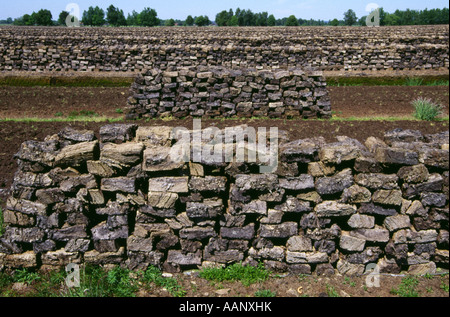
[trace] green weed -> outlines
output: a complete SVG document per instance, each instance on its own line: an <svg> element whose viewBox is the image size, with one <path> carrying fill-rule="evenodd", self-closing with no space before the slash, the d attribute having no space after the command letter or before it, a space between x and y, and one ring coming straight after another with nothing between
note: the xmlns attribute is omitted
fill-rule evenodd
<svg viewBox="0 0 450 317"><path fill-rule="evenodd" d="M340 296L334 287L328 284L326 285L327 295L330 297L340 297Z"/></svg>
<svg viewBox="0 0 450 317"><path fill-rule="evenodd" d="M272 297L276 297L276 292L272 292L271 290L259 290L255 292L254 296L257 297L267 298Z"/></svg>
<svg viewBox="0 0 450 317"><path fill-rule="evenodd" d="M423 84L424 80L421 78L412 78L410 77L405 80L404 86L421 86Z"/></svg>
<svg viewBox="0 0 450 317"><path fill-rule="evenodd" d="M449 293L449 285L448 283L447 285L443 279L441 282L440 288L444 291L448 293Z"/></svg>
<svg viewBox="0 0 450 317"><path fill-rule="evenodd" d="M139 289L136 283L130 276L130 271L117 266L113 269L107 273L107 277L106 278L110 291L114 297L134 297L136 293Z"/></svg>
<svg viewBox="0 0 450 317"><path fill-rule="evenodd" d="M186 295L186 291L179 285L177 280L173 278L169 278L163 277L161 271L157 267L151 266L143 273L143 281L146 283L152 283L159 287L165 288L172 296L177 297L183 297Z"/></svg>
<svg viewBox="0 0 450 317"><path fill-rule="evenodd" d="M443 114L443 107L433 102L429 99L425 98L419 98L412 102L415 111L413 115L416 118L420 120L430 121L435 120L440 116Z"/></svg>
<svg viewBox="0 0 450 317"><path fill-rule="evenodd" d="M200 271L200 277L210 281L218 282L229 281L240 281L244 286L248 286L255 283L260 282L267 280L270 276L270 272L265 269L262 263L255 267L251 266L245 266L236 263L232 265L225 268L206 268Z"/></svg>
<svg viewBox="0 0 450 317"><path fill-rule="evenodd" d="M392 294L397 295L401 297L419 297L419 294L416 288L418 286L419 282L418 278L414 276L409 276L404 278L403 277L402 281L398 287L399 288L392 288L391 291Z"/></svg>
<svg viewBox="0 0 450 317"><path fill-rule="evenodd" d="M91 118L100 116L95 112L90 110L82 110L80 111L73 111L69 113L68 117L69 119L86 118Z"/></svg>
<svg viewBox="0 0 450 317"><path fill-rule="evenodd" d="M30 285L37 281L41 280L41 276L37 273L32 271L30 271L24 268L16 271L15 270L14 277L15 282L23 283L29 285Z"/></svg>

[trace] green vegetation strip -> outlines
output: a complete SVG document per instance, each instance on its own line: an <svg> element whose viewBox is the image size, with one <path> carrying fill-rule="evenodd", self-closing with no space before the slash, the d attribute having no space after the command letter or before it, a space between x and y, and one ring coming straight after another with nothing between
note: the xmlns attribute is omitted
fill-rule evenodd
<svg viewBox="0 0 450 317"><path fill-rule="evenodd" d="M357 86L449 86L449 75L442 75L440 76L432 76L410 77L361 77L327 77L327 82L328 86L334 87Z"/></svg>
<svg viewBox="0 0 450 317"><path fill-rule="evenodd" d="M412 116L406 117L339 117L335 116L330 119L275 119L260 117L262 118L222 118L217 120L222 121L244 121L248 122L261 121L271 121L276 122L285 121L293 121L297 122L301 121L308 122L351 122L386 121L390 122L401 121L408 121L415 122L424 121ZM80 116L74 117L70 116L68 117L42 118L33 117L17 118L0 118L0 122L34 123L57 122L96 122L101 123L103 122L108 123L122 122L127 121L121 117L108 117L98 116L88 117ZM449 116L436 118L431 121L438 122L449 122ZM143 122L150 122L153 120L161 120L159 119L142 119L136 121L136 123ZM174 122L182 120L173 118L171 119L164 119L163 121L169 122L173 121Z"/></svg>
<svg viewBox="0 0 450 317"><path fill-rule="evenodd" d="M262 282L266 281L270 276L270 272L265 269L263 264L260 263L257 267L249 266L244 266L241 264L234 264L225 268L206 268L200 271L200 277L212 282L216 282L220 283L226 281L232 282L236 281L240 281L244 286L248 286L255 283Z"/></svg>
<svg viewBox="0 0 450 317"><path fill-rule="evenodd" d="M0 78L0 86L33 87L31 86L54 87L130 87L134 79L133 75L120 77L108 76L63 76L39 76L35 75L31 76L23 76L7 75ZM353 86L449 86L449 75L441 75L439 76L401 77L358 77L327 77L328 86L334 87Z"/></svg>

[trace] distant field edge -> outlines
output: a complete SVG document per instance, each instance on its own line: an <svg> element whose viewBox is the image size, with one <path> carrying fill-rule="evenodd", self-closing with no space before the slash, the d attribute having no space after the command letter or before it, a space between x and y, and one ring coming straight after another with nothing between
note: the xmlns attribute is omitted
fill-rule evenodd
<svg viewBox="0 0 450 317"><path fill-rule="evenodd" d="M66 87L128 87L133 83L134 79L138 72L48 72L38 73L21 71L15 72L0 72L0 86L11 86L28 87L33 86ZM370 71L366 72L362 71L323 71L324 75L329 86L392 86L415 85L448 85L449 79L449 69L439 69L441 70L417 71L412 70L396 71Z"/></svg>

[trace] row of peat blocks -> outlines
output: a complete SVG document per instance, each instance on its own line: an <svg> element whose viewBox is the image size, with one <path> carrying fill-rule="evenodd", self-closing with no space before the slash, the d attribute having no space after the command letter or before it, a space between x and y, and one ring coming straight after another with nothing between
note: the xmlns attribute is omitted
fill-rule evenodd
<svg viewBox="0 0 450 317"><path fill-rule="evenodd" d="M191 160L187 162L174 160L171 151L178 143L171 128L112 123L101 128L97 138L94 131L80 131L68 128L41 141L25 141L16 155L19 165L4 215L6 230L0 241L0 268L9 269L27 267L51 269L73 263L119 265L135 270L153 265L170 272L231 263L256 264L261 261L267 268L279 272L358 275L363 274L368 264L376 263L381 273L397 273L403 270L419 274L434 273L438 267L448 267L449 243L448 227L449 175L448 131L434 135L422 135L419 131L397 130L386 133L383 139L371 137L364 144L343 136L333 143L327 143L320 137L291 141L281 132L279 138L278 169L272 173L259 174L258 162ZM247 127L234 127L236 134L246 133ZM240 145L249 150L251 145L248 141ZM202 139L202 145L207 146L211 139Z"/></svg>
<svg viewBox="0 0 450 317"><path fill-rule="evenodd" d="M201 66L186 68L176 68L170 71L162 71L158 69L150 69L137 76L131 90L131 95L128 99L128 108L127 115L128 119L163 117L206 117L210 118L223 117L259 117L282 118L331 118L331 104L326 81L321 71L294 68L286 70L229 69L222 67L212 67Z"/></svg>

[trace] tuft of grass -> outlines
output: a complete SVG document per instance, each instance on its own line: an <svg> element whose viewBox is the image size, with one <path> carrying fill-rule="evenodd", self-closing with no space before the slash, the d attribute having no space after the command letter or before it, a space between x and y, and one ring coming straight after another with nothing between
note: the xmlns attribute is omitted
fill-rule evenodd
<svg viewBox="0 0 450 317"><path fill-rule="evenodd" d="M419 297L419 293L416 289L419 283L419 279L417 277L413 276L409 276L404 278L403 278L401 283L400 284L397 288L392 288L391 291L392 294L397 295L401 297Z"/></svg>
<svg viewBox="0 0 450 317"><path fill-rule="evenodd" d="M205 279L209 281L219 282L228 281L234 282L235 281L240 281L244 286L248 286L255 283L260 282L266 281L270 276L270 272L265 269L262 263L258 264L256 267L247 265L246 267L241 264L236 263L232 265L225 268L205 268L200 271L200 277Z"/></svg>
<svg viewBox="0 0 450 317"><path fill-rule="evenodd" d="M327 294L329 297L333 297L335 298L340 297L340 296L334 287L328 284L326 286Z"/></svg>
<svg viewBox="0 0 450 317"><path fill-rule="evenodd" d="M122 268L118 266L113 269L107 273L106 279L110 290L114 297L135 297L136 293L139 289L135 281L131 278L130 274L131 272L127 269Z"/></svg>
<svg viewBox="0 0 450 317"><path fill-rule="evenodd" d="M406 79L404 83L404 86L422 86L424 81L422 78L414 78L410 77Z"/></svg>
<svg viewBox="0 0 450 317"><path fill-rule="evenodd" d="M29 285L33 284L35 282L40 281L42 277L37 273L24 268L22 269L16 270L14 274L14 278L15 282L23 283Z"/></svg>
<svg viewBox="0 0 450 317"><path fill-rule="evenodd" d="M272 297L276 297L277 293L270 290L259 290L255 292L254 296L257 297L267 298Z"/></svg>
<svg viewBox="0 0 450 317"><path fill-rule="evenodd" d="M449 86L449 80L435 80L437 81L429 82L425 85L430 86Z"/></svg>
<svg viewBox="0 0 450 317"><path fill-rule="evenodd" d="M148 283L152 283L159 287L163 287L174 297L184 297L186 294L186 292L181 285L179 285L177 280L173 278L168 278L163 276L161 272L158 268L153 266L149 266L143 275L143 282Z"/></svg>
<svg viewBox="0 0 450 317"><path fill-rule="evenodd" d="M431 99L425 98L419 98L412 102L415 111L413 115L416 118L420 120L431 121L435 120L440 116L443 114L443 107L431 101Z"/></svg>
<svg viewBox="0 0 450 317"><path fill-rule="evenodd" d="M80 271L80 287L73 288L69 288L64 295L68 297L134 297L138 289L137 281L132 278L129 270L118 266L111 270L107 271L98 266L85 265Z"/></svg>
<svg viewBox="0 0 450 317"><path fill-rule="evenodd" d="M69 113L68 118L71 119L77 119L90 118L99 117L99 116L96 112L89 110L82 110L80 111L73 111Z"/></svg>
<svg viewBox="0 0 450 317"><path fill-rule="evenodd" d="M448 293L449 293L449 284L446 284L444 280L442 280L441 283L440 288L444 291Z"/></svg>

